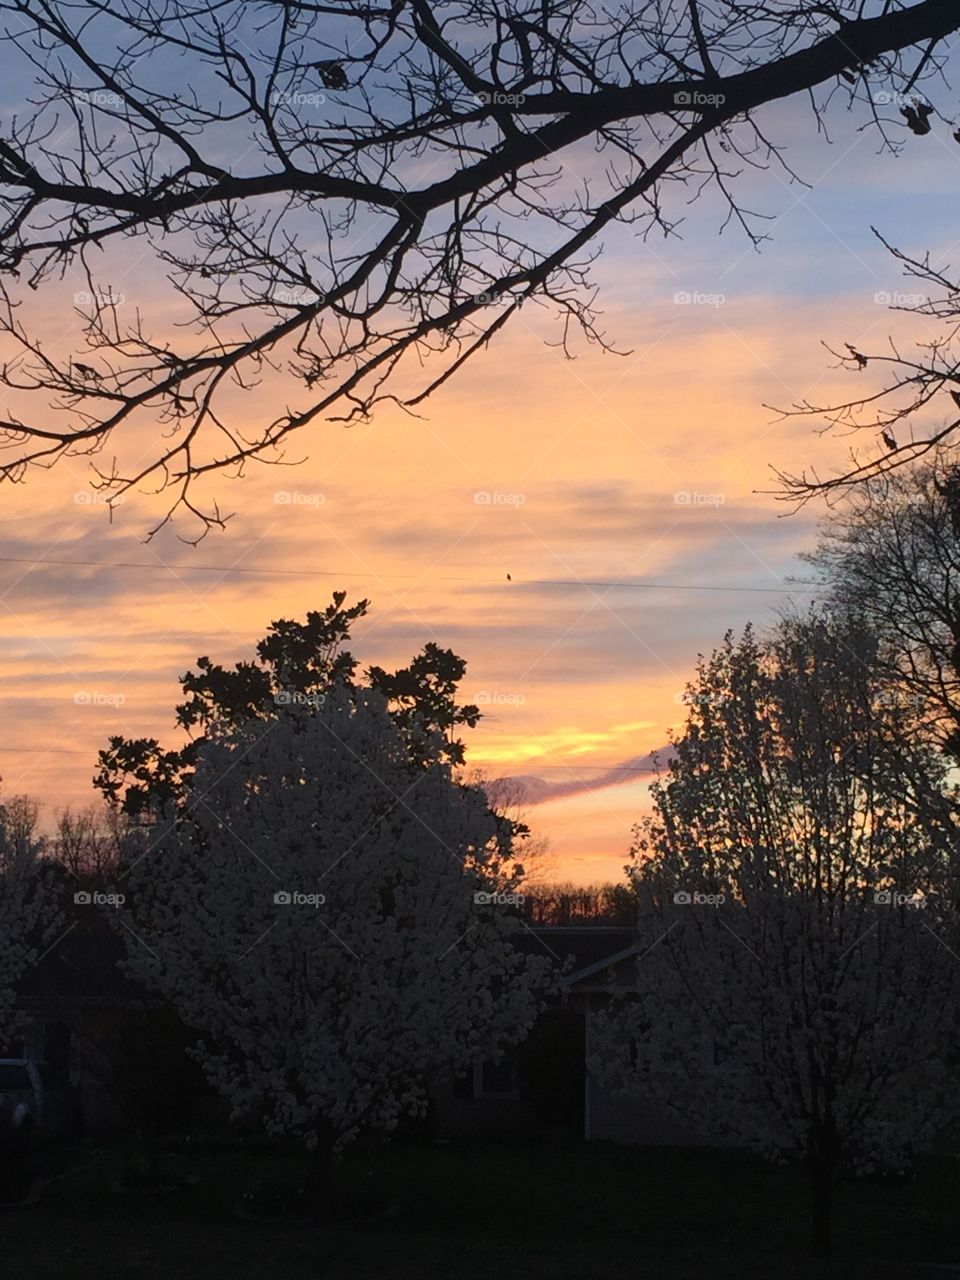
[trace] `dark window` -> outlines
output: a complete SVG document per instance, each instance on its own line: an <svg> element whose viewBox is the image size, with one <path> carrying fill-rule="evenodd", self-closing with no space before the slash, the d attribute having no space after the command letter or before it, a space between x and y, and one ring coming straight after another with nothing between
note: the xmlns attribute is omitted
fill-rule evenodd
<svg viewBox="0 0 960 1280"><path fill-rule="evenodd" d="M472 1071L465 1071L457 1074L454 1078L453 1087L454 1097L458 1100L472 1100L474 1095L473 1084L473 1075Z"/></svg>
<svg viewBox="0 0 960 1280"><path fill-rule="evenodd" d="M513 1062L508 1059L502 1059L498 1062L485 1062L482 1067L481 1074L481 1092L483 1096L513 1096L516 1092L516 1071Z"/></svg>

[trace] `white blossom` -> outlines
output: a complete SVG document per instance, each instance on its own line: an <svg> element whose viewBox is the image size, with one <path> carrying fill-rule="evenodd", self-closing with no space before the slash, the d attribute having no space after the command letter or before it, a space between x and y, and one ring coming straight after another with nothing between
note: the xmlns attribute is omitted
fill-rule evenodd
<svg viewBox="0 0 960 1280"><path fill-rule="evenodd" d="M631 873L643 906L636 996L612 1005L595 1020L591 1070L606 1086L651 1099L694 1120L704 1135L724 1135L781 1157L804 1157L822 1197L844 1169L898 1168L960 1109L951 1070L960 1022L960 946L954 906L957 832L942 761L904 730L903 709L875 698L871 641L853 624L814 619L782 623L768 644L759 646L749 631L738 645L728 640L699 670L687 726L654 789L655 813L638 831Z"/></svg>
<svg viewBox="0 0 960 1280"><path fill-rule="evenodd" d="M33 833L33 824L8 821L8 808L0 803L0 1047L9 1045L25 1026L24 1016L17 1008L19 986L25 974L38 958L38 944L48 938L58 922L60 915L56 898L55 879L51 867L40 859L42 841ZM26 797L13 797L13 819L32 806Z"/></svg>
<svg viewBox="0 0 960 1280"><path fill-rule="evenodd" d="M201 1033L200 1060L237 1115L260 1113L271 1131L342 1146L364 1128L391 1129L402 1115L424 1111L429 1082L522 1040L537 1015L547 965L522 958L510 939L517 922L503 908L477 906L473 894L491 883L484 870L500 866L494 819L481 788L458 785L445 763L415 771L403 740L378 693L340 688L312 712L295 707L229 734L211 734L202 751L186 814L168 828L131 873L132 930L130 966L172 1000L187 1024Z"/></svg>

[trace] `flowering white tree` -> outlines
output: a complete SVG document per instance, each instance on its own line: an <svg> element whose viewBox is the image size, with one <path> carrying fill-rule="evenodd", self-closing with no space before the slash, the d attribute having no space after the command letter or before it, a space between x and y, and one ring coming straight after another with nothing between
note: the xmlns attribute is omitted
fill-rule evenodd
<svg viewBox="0 0 960 1280"><path fill-rule="evenodd" d="M203 1034L197 1056L237 1115L261 1114L270 1132L298 1136L320 1154L340 1149L365 1128L390 1130L402 1114L419 1114L425 1106L429 1081L520 1041L534 1022L546 976L546 966L521 956L510 940L517 921L488 890L504 890L504 829L480 788L457 783L440 734L435 735L433 764L412 763L408 741L379 691L337 683L319 705L285 704L272 716L206 735L188 803L179 818L159 834L151 852L131 872L128 902L134 913L130 965L174 1003L186 1023Z"/></svg>
<svg viewBox="0 0 960 1280"><path fill-rule="evenodd" d="M630 872L643 905L637 994L597 1019L591 1069L607 1086L651 1097L695 1120L706 1134L726 1135L781 1158L802 1158L810 1174L815 1244L829 1250L834 1187L845 1170L897 1166L960 1109L952 1059L960 1015L960 962L954 888L957 833L941 760L907 732L908 710L876 684L873 640L852 622L815 618L783 622L765 645L748 630L739 643L731 638L701 666L689 696L691 711L667 770L654 784L654 814L638 828Z"/></svg>
<svg viewBox="0 0 960 1280"><path fill-rule="evenodd" d="M16 1011L17 989L24 974L37 957L36 945L55 925L59 914L51 868L38 859L43 843L36 833L36 804L24 796L13 796L5 803L0 803L0 1053L19 1033L23 1024Z"/></svg>
<svg viewBox="0 0 960 1280"><path fill-rule="evenodd" d="M31 927L35 920L38 900L31 890L30 879L19 871L5 869L0 872L0 1054L15 1036L18 1025L15 1019L15 1007L18 982L36 955L30 943Z"/></svg>

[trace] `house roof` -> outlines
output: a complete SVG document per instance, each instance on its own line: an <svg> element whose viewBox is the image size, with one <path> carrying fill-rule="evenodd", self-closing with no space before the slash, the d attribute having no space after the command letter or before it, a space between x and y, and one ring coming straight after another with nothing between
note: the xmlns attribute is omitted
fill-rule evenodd
<svg viewBox="0 0 960 1280"><path fill-rule="evenodd" d="M24 976L19 987L19 1001L24 1007L128 1004L144 1000L144 992L117 967L126 954L124 940L120 933L94 912L89 917L69 924ZM620 968L629 966L640 945L635 931L627 927L597 926L531 926L524 924L515 936L514 943L523 954L552 956L558 967L569 966L563 980L567 989L607 989Z"/></svg>
<svg viewBox="0 0 960 1280"><path fill-rule="evenodd" d="M527 926L516 936L515 943L524 954L551 954L561 966L569 961L571 967L564 980L566 987L589 985L606 986L611 972L632 959L637 953L640 945L635 929L619 926Z"/></svg>

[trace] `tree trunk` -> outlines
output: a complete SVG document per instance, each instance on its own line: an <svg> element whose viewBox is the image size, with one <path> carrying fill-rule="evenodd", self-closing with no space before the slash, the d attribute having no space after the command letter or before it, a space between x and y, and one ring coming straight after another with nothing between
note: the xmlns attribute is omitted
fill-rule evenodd
<svg viewBox="0 0 960 1280"><path fill-rule="evenodd" d="M832 1248L834 1172L831 1162L820 1154L812 1154L810 1160L809 1167L811 1198L812 1245L815 1253L823 1257L829 1256Z"/></svg>
<svg viewBox="0 0 960 1280"><path fill-rule="evenodd" d="M159 1136L151 1129L147 1134L145 1140L145 1155L144 1168L148 1184L152 1187L158 1186L160 1182L160 1151Z"/></svg>
<svg viewBox="0 0 960 1280"><path fill-rule="evenodd" d="M335 1176L334 1144L336 1139L331 1127L325 1125L317 1129L318 1139L316 1146L308 1152L307 1168L303 1188L304 1205L310 1215L336 1216L336 1204L337 1180Z"/></svg>

